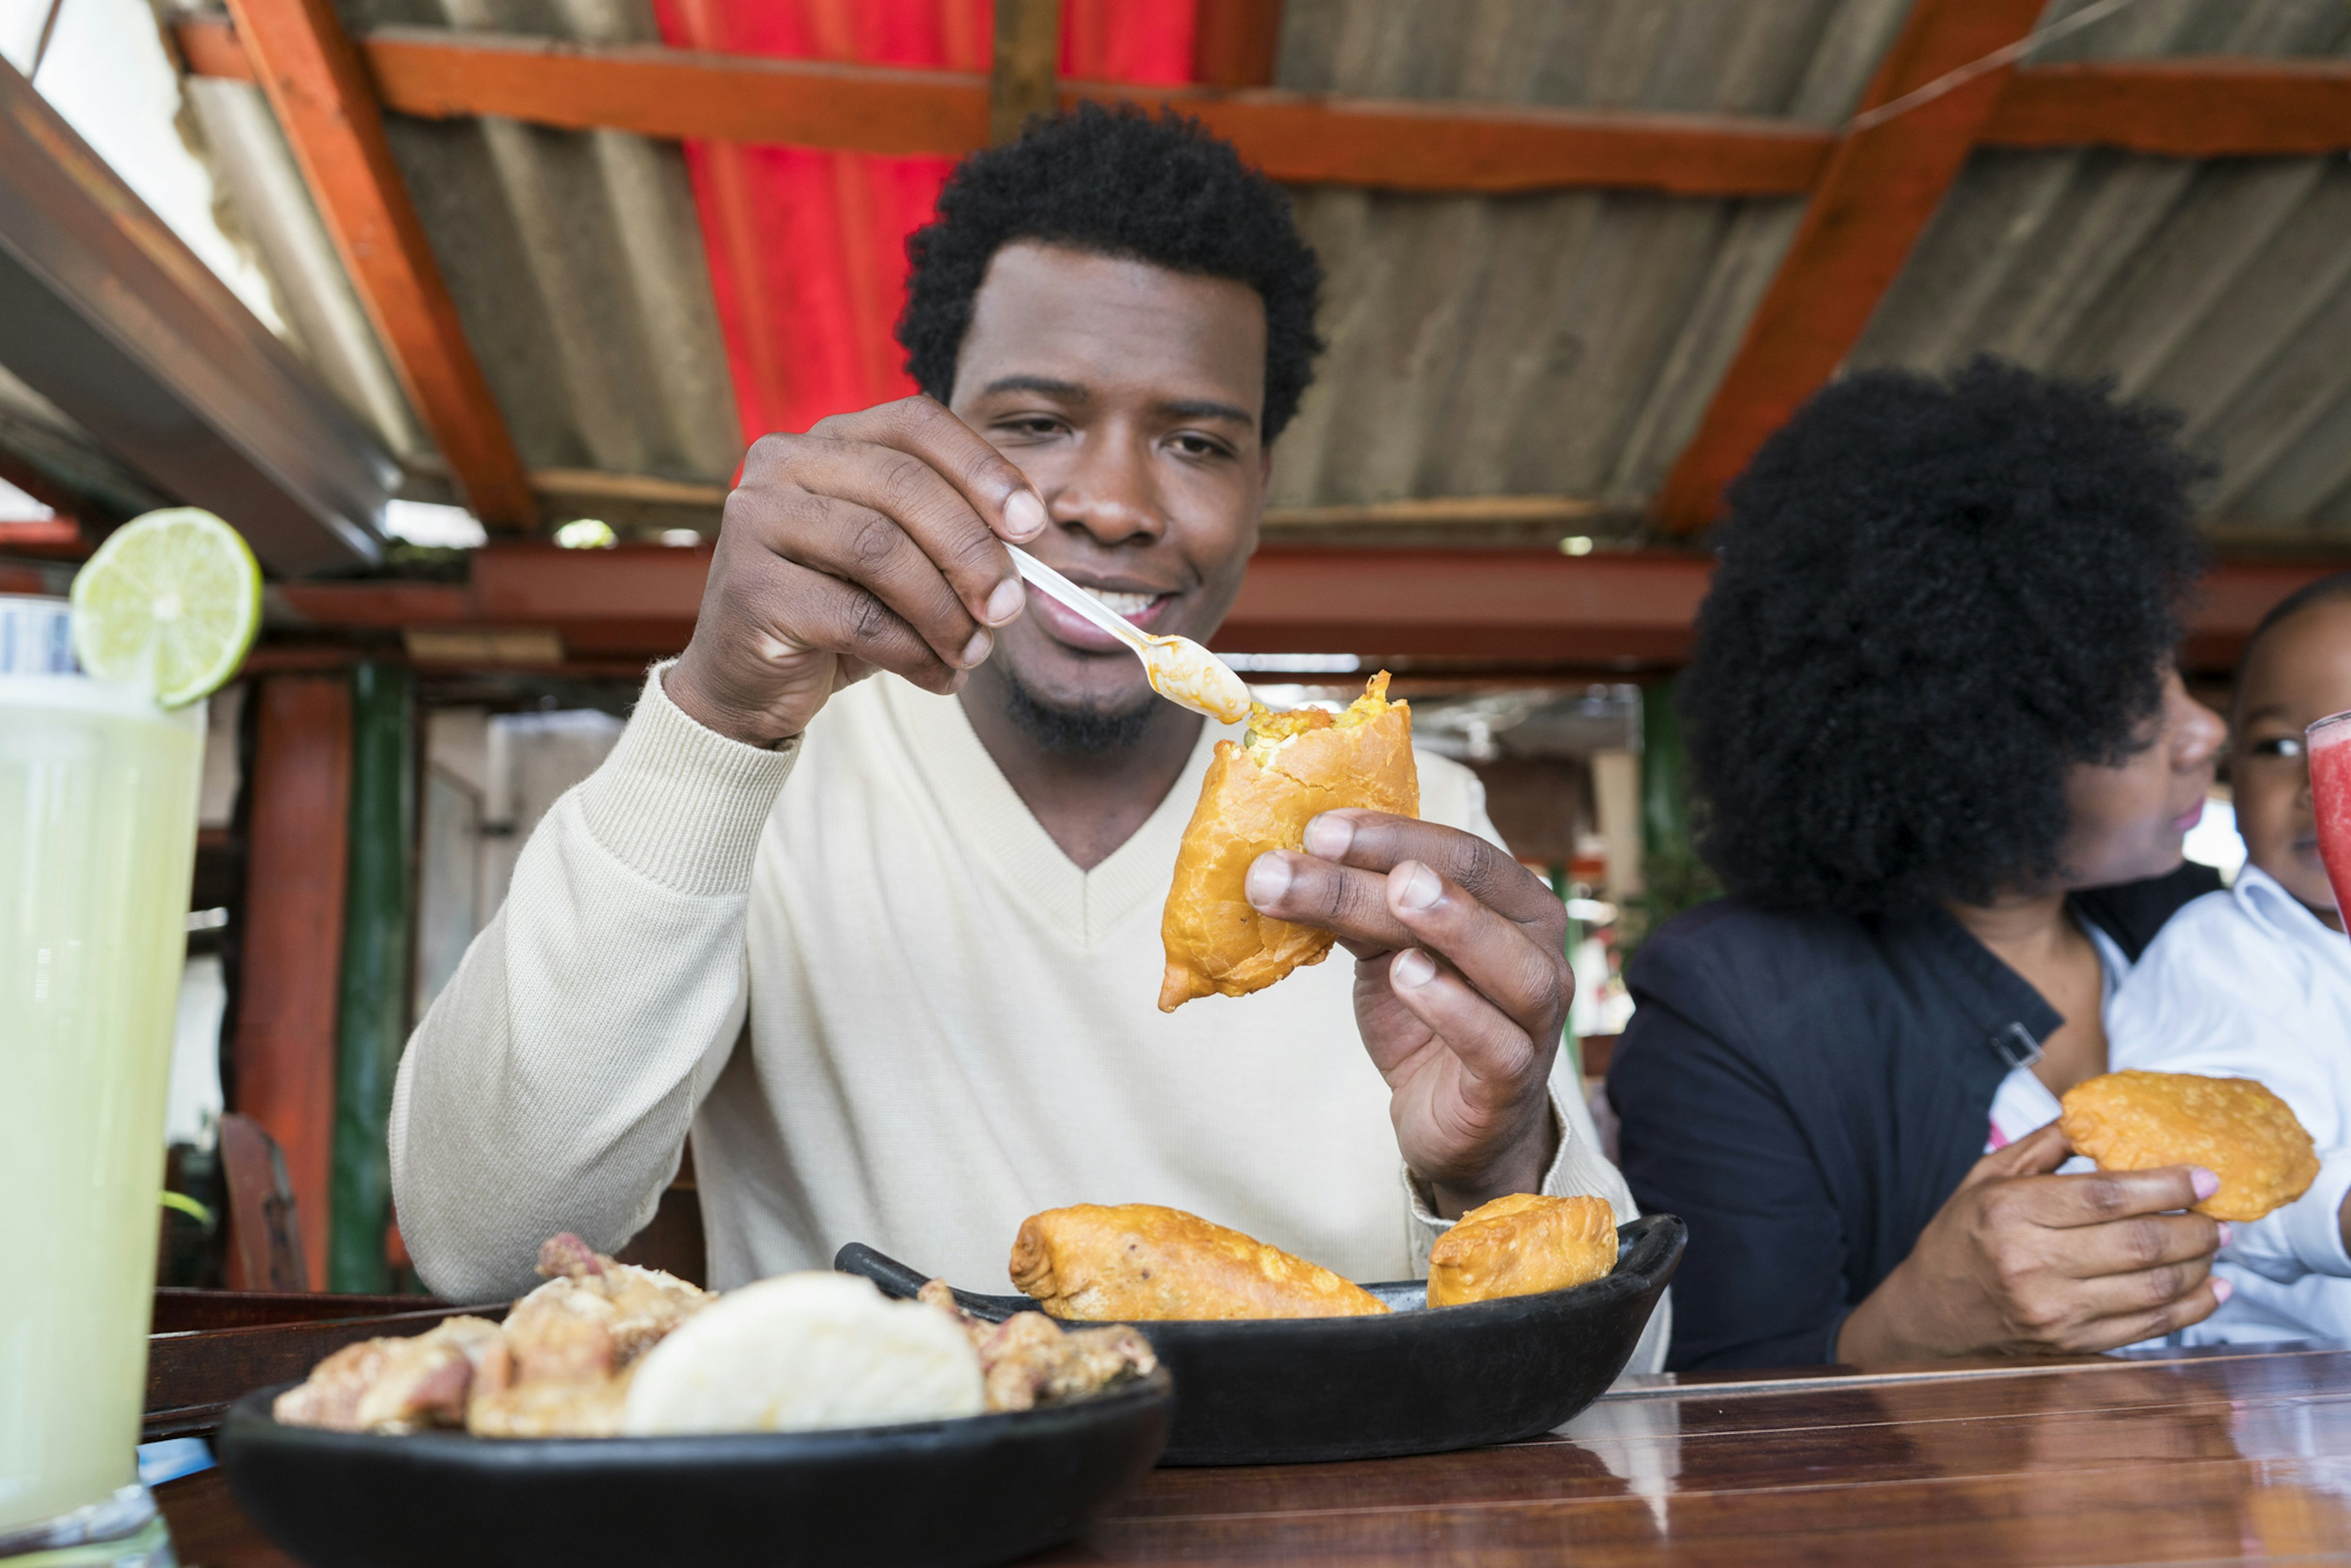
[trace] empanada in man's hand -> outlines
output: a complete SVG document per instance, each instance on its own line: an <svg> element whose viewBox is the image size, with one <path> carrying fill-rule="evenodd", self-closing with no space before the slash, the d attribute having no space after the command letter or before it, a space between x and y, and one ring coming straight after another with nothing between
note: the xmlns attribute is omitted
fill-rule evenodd
<svg viewBox="0 0 2351 1568"><path fill-rule="evenodd" d="M2109 1171L2136 1171L2172 1166L2201 1166L2220 1178L2220 1188L2195 1209L2219 1220L2256 1220L2306 1192L2321 1169L2313 1140L2284 1102L2254 1080L2133 1070L2100 1075L2078 1083L2063 1097L2061 1128L2075 1149Z"/></svg>

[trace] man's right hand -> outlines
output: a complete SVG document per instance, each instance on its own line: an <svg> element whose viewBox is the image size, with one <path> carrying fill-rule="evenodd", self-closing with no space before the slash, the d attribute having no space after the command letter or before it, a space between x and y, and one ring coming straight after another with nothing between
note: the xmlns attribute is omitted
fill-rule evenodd
<svg viewBox="0 0 2351 1568"><path fill-rule="evenodd" d="M692 719L748 745L771 746L800 732L832 693L879 668L937 693L955 692L994 647L990 631L1019 617L1026 599L1002 540L1027 541L1045 530L1048 509L1018 468L936 401L920 396L821 422L805 435L768 434L750 449L739 485L729 497L694 633L685 653L665 677L666 695Z"/></svg>
<svg viewBox="0 0 2351 1568"><path fill-rule="evenodd" d="M2229 1295L2228 1281L2210 1276L2210 1256L2225 1239L2220 1222L2186 1210L2218 1189L2218 1177L2199 1167L2053 1175L2073 1151L2055 1123L1983 1157L1929 1223L1913 1250L1849 1316L1840 1333L1834 1358L1853 1364L1880 1364L1968 1354L2095 1353L2170 1333L2209 1316Z"/></svg>

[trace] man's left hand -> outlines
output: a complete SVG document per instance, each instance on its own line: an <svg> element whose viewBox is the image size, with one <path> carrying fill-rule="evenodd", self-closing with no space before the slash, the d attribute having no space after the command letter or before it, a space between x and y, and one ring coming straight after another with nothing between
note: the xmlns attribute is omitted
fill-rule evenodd
<svg viewBox="0 0 2351 1568"><path fill-rule="evenodd" d="M1271 851L1252 864L1246 885L1249 901L1261 915L1332 932L1356 958L1355 1007L1363 1041L1392 1090L1391 1113L1406 1165L1429 1183L1440 1215L1450 1218L1505 1193L1537 1191L1558 1147L1547 1084L1574 985L1564 954L1565 911L1554 894L1508 853L1468 832L1409 818L1344 809L1316 816L1304 830L1305 852Z"/></svg>

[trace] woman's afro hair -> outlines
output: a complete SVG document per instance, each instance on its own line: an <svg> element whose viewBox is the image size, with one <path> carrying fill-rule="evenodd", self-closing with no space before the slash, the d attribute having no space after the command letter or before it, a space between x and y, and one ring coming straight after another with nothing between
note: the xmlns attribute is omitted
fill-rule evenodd
<svg viewBox="0 0 2351 1568"><path fill-rule="evenodd" d="M2110 383L2066 382L1981 357L1943 382L1903 371L1855 373L1816 394L1762 449L1729 490L1719 565L1698 619L1698 649L1680 692L1706 860L1729 889L1770 903L1824 913L1900 913L1945 900L1976 904L2056 881L2069 819L2064 783L2072 765L2118 762L2144 744L2181 630L2179 613L2204 563L2186 491L2205 471L2175 444L2173 415L2113 402Z"/></svg>
<svg viewBox="0 0 2351 1568"><path fill-rule="evenodd" d="M907 352L906 369L926 393L947 402L977 289L995 254L1009 242L1035 240L1250 285L1265 302L1267 340L1262 439L1270 444L1294 415L1323 345L1313 326L1323 276L1318 259L1295 228L1289 197L1276 183L1244 166L1234 149L1188 117L1087 103L1032 124L1018 141L967 157L952 173L940 195L935 220L910 236L907 299L895 333Z"/></svg>

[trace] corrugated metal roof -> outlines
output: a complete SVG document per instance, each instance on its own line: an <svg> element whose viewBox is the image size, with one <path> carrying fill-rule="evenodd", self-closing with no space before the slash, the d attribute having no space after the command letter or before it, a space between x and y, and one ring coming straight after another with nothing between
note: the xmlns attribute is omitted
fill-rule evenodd
<svg viewBox="0 0 2351 1568"><path fill-rule="evenodd" d="M1801 204L1582 191L1498 198L1430 197L1320 187L1297 193L1301 222L1329 267L1329 360L1278 457L1276 505L1330 505L1416 497L1555 494L1635 516L1691 435L1798 224ZM1973 158L1876 316L1852 362L1938 367L1984 349L2070 373L2115 373L2127 392L2181 406L2190 436L2228 465L2209 506L2241 530L2351 529L2351 162L2316 158L2182 162L2113 152L1982 151ZM678 148L625 135L393 120L392 141L478 353L529 467L723 481L739 449L726 362L690 188ZM1277 84L1306 91L1782 116L1825 127L1847 118L1910 5L1896 0L1289 0ZM319 266L252 89L214 81L193 95L229 191L260 245L305 349L340 392L410 455L423 447L336 270ZM2351 51L2351 10L2339 0L2139 0L2043 51L2035 63L2163 54L2337 55ZM347 24L420 23L616 41L658 41L643 0L340 0ZM2089 2L2054 0L2051 21Z"/></svg>
<svg viewBox="0 0 2351 1568"><path fill-rule="evenodd" d="M2222 465L2203 500L2220 538L2268 538L2351 528L2351 164L2339 158L2239 159L2199 162L2110 152L1981 150L1972 158L1852 355L1854 365L1941 368L1984 350L2067 375L2114 375L2123 393L2179 409L2189 441ZM2183 55L2337 56L2351 52L2351 8L2335 0L2144 0L2048 47L2045 63ZM2051 17L2079 11L2088 0L2059 0Z"/></svg>

